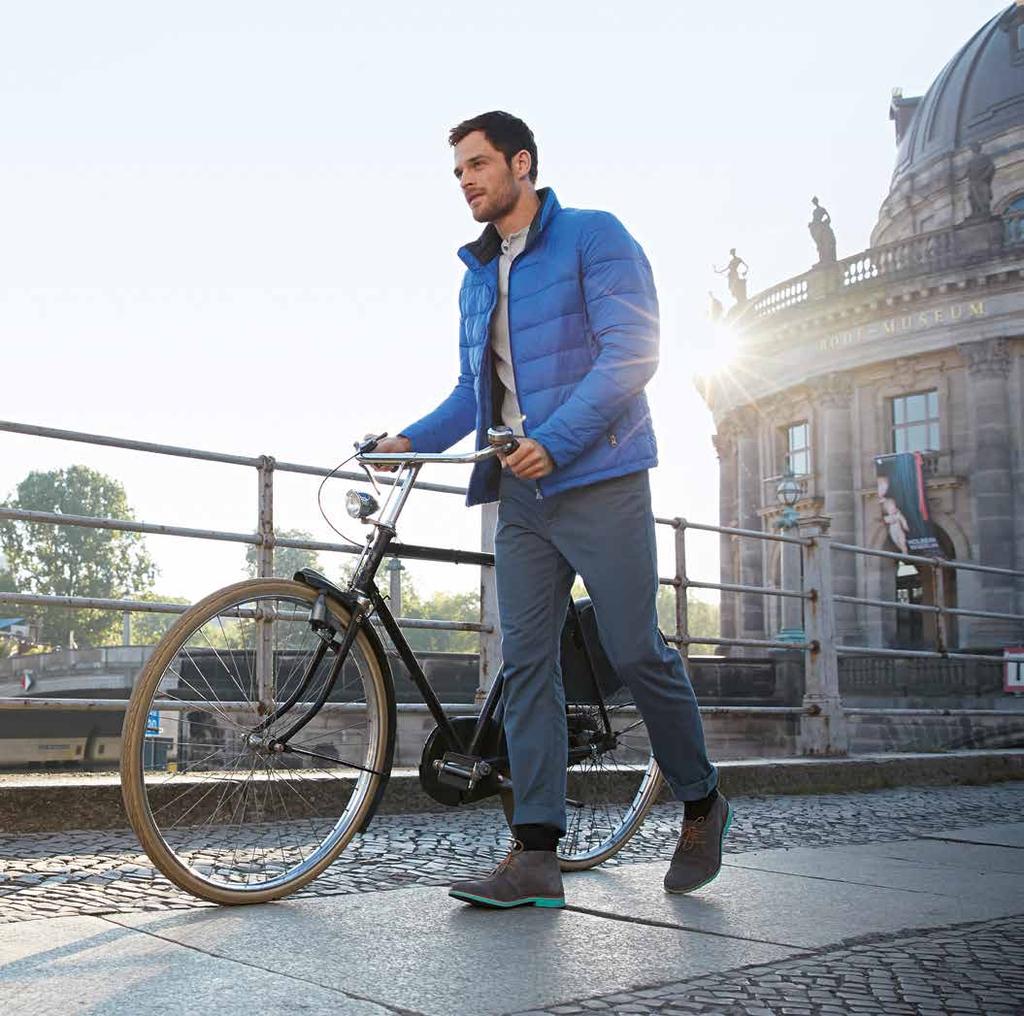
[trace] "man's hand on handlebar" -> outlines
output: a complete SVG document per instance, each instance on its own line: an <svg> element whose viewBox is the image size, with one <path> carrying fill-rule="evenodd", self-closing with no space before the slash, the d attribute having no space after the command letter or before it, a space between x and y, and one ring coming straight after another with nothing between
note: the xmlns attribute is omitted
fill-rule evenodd
<svg viewBox="0 0 1024 1016"><path fill-rule="evenodd" d="M551 473L554 469L554 462L545 448L536 441L525 437L518 437L518 449L507 455L498 455L504 467L509 469L518 477L522 479L538 479Z"/></svg>
<svg viewBox="0 0 1024 1016"><path fill-rule="evenodd" d="M400 453L412 451L411 441L403 435L392 437L387 437L377 442L374 451L378 453ZM397 465L375 464L372 466L376 471L393 472L397 470Z"/></svg>

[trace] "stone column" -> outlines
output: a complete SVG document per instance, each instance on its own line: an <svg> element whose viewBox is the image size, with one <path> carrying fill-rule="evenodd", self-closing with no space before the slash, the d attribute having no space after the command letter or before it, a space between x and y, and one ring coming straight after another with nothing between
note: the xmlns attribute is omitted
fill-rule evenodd
<svg viewBox="0 0 1024 1016"><path fill-rule="evenodd" d="M758 512L762 505L762 473L759 450L759 416L755 409L747 408L737 414L737 456L738 460L737 481L739 528L762 530L761 519ZM763 596L751 593L738 594L738 637L758 639L766 638L763 604ZM740 582L747 585L764 586L762 541L744 537L740 542Z"/></svg>
<svg viewBox="0 0 1024 1016"><path fill-rule="evenodd" d="M719 524L724 527L734 527L738 525L737 495L737 460L736 427L730 422L724 421L718 425L718 432L712 437L719 461L720 515ZM723 591L720 596L720 631L723 638L737 637L737 594ZM740 579L733 566L733 542L735 538L726 534L720 534L720 583L737 583Z"/></svg>
<svg viewBox="0 0 1024 1016"><path fill-rule="evenodd" d="M1012 439L1008 384L1010 365L1009 349L1005 339L997 338L979 342L959 344L958 349L967 367L967 400L973 451L969 479L969 490L974 526L974 551L978 564L1013 568L1015 560L1015 532ZM960 605L998 612L1015 612L1017 583L1011 576L977 573L975 577L980 594L979 602ZM965 623L965 645L993 647L1019 643L1024 633L1020 622L978 619Z"/></svg>
<svg viewBox="0 0 1024 1016"><path fill-rule="evenodd" d="M813 440L820 457L814 468L819 477L824 496L824 512L830 518L830 536L838 542L856 543L855 520L855 498L853 478L853 439L851 415L852 382L848 375L834 374L825 377L816 385L815 400L819 410L819 435ZM835 594L856 596L856 562L853 554L838 552L833 554L832 577ZM834 605L837 642L856 644L861 634L857 606L838 602Z"/></svg>

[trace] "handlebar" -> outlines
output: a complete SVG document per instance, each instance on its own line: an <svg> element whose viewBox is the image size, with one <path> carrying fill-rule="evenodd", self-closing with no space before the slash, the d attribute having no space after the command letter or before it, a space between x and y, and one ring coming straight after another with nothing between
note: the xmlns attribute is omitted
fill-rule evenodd
<svg viewBox="0 0 1024 1016"><path fill-rule="evenodd" d="M510 427L493 427L488 430L488 447L465 453L457 454L404 452L406 453L375 453L373 450L378 442L384 438L386 434L370 436L362 442L358 442L356 458L360 464L371 465L392 465L438 463L461 464L473 464L493 457L499 453L510 454L520 447Z"/></svg>

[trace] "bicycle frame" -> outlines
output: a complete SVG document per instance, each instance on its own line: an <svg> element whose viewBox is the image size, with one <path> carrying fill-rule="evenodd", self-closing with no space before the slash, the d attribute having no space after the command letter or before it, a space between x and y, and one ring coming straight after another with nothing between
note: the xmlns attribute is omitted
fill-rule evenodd
<svg viewBox="0 0 1024 1016"><path fill-rule="evenodd" d="M361 555L347 591L354 599L351 622L336 650L336 656L323 688L308 711L273 741L277 750L302 754L316 754L291 747L288 742L317 715L332 691L361 625L376 615L393 644L420 695L452 750L468 757L476 757L483 738L500 706L503 674L499 671L490 687L467 744L448 716L375 581L376 574L396 534L397 520L407 501L422 465L428 462L471 463L493 456L503 447L507 447L505 435L504 440L480 451L463 455L400 454L364 452L357 455L361 465L396 465L400 471L379 520L363 520L376 529ZM262 722L255 733L260 733L294 706L310 683L328 648L334 645L334 633L331 629L311 661L304 677L291 697ZM613 734L589 649L584 640L584 653L606 736ZM570 598L569 609L578 623L578 611Z"/></svg>

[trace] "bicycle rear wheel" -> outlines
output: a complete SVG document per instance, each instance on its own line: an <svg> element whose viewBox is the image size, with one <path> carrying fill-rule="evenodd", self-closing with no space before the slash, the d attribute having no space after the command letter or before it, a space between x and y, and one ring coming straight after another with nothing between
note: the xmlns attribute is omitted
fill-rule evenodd
<svg viewBox="0 0 1024 1016"><path fill-rule="evenodd" d="M580 599L567 618L561 641L561 668L565 692L569 747L565 834L557 849L563 870L579 870L596 866L614 855L633 836L662 790L662 776L652 753L646 725L629 689L618 677L601 646L595 611L589 599Z"/></svg>
<svg viewBox="0 0 1024 1016"><path fill-rule="evenodd" d="M306 712L328 680L336 656L310 628L309 615L318 593L299 582L260 578L227 587L196 604L179 619L156 648L140 676L127 711L122 736L122 793L129 819L150 859L174 884L203 899L225 904L265 902L291 893L317 876L334 860L365 822L390 768L394 734L394 699L385 657L364 629L358 634L322 710L288 742L296 751L276 751L272 742ZM351 617L342 604L327 600L331 623L340 634L347 630ZM295 706L263 730L264 719L292 696Z"/></svg>
<svg viewBox="0 0 1024 1016"><path fill-rule="evenodd" d="M605 701L604 706L612 732L606 733L600 705L588 703L569 703L567 707L571 759L589 747L585 757L569 764L566 806L566 832L559 844L558 854L562 869L568 871L588 869L602 863L620 850L636 832L661 792L663 778L651 751L645 724L628 690L624 686L615 697Z"/></svg>

